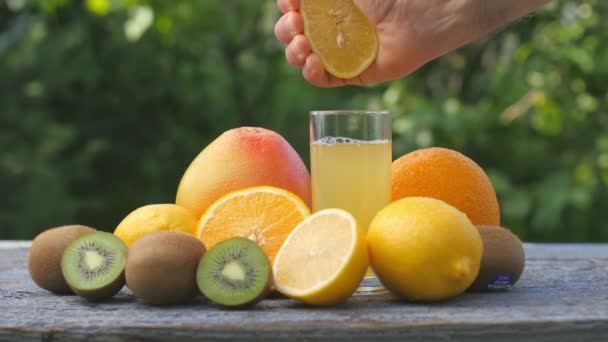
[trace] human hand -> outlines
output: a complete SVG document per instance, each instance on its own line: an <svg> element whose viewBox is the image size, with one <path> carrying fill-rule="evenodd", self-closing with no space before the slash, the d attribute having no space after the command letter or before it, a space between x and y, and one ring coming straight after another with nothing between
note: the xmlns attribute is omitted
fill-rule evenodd
<svg viewBox="0 0 608 342"><path fill-rule="evenodd" d="M285 52L287 61L292 66L302 68L303 77L310 83L319 87L335 87L347 85L365 85L388 81L406 76L428 62L486 34L497 28L538 8L550 0L496 0L488 3L484 0L353 0L376 27L379 44L378 56L374 63L358 77L350 79L338 79L326 72L320 59L312 50L309 40L304 34L303 19L299 12L300 0L277 0L277 4L283 15L275 24L275 36L287 46Z"/></svg>

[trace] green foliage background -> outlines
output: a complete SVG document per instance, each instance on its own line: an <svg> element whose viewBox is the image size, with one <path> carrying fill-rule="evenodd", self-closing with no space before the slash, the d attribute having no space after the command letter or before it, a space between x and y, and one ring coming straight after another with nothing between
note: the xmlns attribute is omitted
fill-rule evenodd
<svg viewBox="0 0 608 342"><path fill-rule="evenodd" d="M394 112L394 157L427 146L443 146L459 150L478 162L490 174L501 201L503 223L527 241L608 241L608 22L600 19L608 14L606 0L556 1L535 15L522 20L489 37L431 63L407 78L374 87L325 90L309 86L284 60L282 46L273 38L273 25L278 16L275 0L191 1L139 0L0 0L0 239L28 239L47 227L78 222L111 231L132 209L146 204L173 201L180 176L195 155L224 130L243 125L265 126L284 135L307 162L308 156L308 111L313 109L386 108Z"/></svg>

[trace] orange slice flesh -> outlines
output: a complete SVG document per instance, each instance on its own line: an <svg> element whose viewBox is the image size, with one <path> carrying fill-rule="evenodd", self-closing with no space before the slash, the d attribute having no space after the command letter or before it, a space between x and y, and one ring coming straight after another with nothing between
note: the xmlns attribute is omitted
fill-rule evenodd
<svg viewBox="0 0 608 342"><path fill-rule="evenodd" d="M305 34L310 41L312 49L320 58L327 72L339 78L349 79L358 76L374 62L378 53L378 40L375 27L356 5L352 0L301 0L301 13L303 18Z"/></svg>
<svg viewBox="0 0 608 342"><path fill-rule="evenodd" d="M264 251L272 264L277 253L286 238L297 225L311 214L308 207L297 195L282 189L266 186L245 189L232 192L222 197L212 204L199 220L197 235L208 249L220 242L232 237L244 237L256 242Z"/></svg>

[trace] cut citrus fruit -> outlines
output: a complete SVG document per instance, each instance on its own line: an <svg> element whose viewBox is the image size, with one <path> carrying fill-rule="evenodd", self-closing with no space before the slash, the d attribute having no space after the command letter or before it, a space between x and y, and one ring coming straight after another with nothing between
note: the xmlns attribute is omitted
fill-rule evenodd
<svg viewBox="0 0 608 342"><path fill-rule="evenodd" d="M358 76L372 64L378 55L378 39L374 25L361 11L352 0L302 0L300 10L304 23L305 34L309 40L313 51L318 55L327 71L337 77L347 79Z"/></svg>
<svg viewBox="0 0 608 342"><path fill-rule="evenodd" d="M244 237L256 242L264 251L268 257L271 265L276 254L287 237L296 226L311 214L307 206L297 195L282 189L268 186L249 188L232 192L225 195L212 204L203 215L199 221L197 235L208 249L229 238L236 237Z"/></svg>
<svg viewBox="0 0 608 342"><path fill-rule="evenodd" d="M318 212L299 224L289 236L278 253L273 265L273 274L276 289L284 295L297 299L309 304L326 306L339 304L349 298L361 283L369 264L363 230L358 226L354 217L349 213L340 209L327 209Z"/></svg>

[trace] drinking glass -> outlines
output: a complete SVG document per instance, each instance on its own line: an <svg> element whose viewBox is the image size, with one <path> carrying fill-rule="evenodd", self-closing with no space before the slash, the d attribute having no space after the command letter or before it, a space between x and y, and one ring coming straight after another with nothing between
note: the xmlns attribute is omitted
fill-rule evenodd
<svg viewBox="0 0 608 342"><path fill-rule="evenodd" d="M378 211L390 203L391 197L391 164L392 160L391 129L391 113L387 111L344 111L311 111L310 116L310 143L312 186L312 200L313 212L330 208L339 208L350 212L356 219L366 233L370 223ZM357 292L374 292L384 289L369 269L365 279Z"/></svg>

